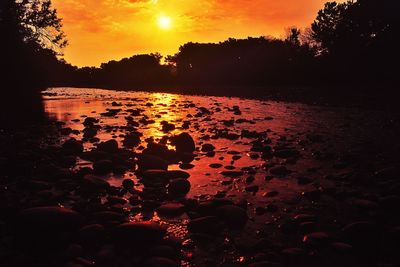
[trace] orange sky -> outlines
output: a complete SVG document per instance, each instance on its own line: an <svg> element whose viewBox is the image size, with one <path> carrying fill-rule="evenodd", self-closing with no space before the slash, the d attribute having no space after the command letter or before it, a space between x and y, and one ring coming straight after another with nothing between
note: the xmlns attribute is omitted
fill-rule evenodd
<svg viewBox="0 0 400 267"><path fill-rule="evenodd" d="M74 65L81 66L97 66L101 63L114 59L119 59L141 53L159 52L164 55L173 54L177 52L180 45L189 41L202 42L216 42L224 40L229 37L240 38L251 36L257 36L270 35L282 38L287 27L295 25L302 28L308 26L316 16L317 12L327 0L53 0L54 6L63 20L64 28L70 44L64 51L65 59ZM158 22L161 17L167 18L171 21L169 27L161 27Z"/></svg>

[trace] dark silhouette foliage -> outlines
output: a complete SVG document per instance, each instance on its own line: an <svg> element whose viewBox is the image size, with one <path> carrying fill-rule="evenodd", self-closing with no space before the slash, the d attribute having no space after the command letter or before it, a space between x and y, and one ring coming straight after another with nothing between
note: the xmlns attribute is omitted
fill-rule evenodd
<svg viewBox="0 0 400 267"><path fill-rule="evenodd" d="M61 22L51 4L51 0L1 0L0 5L0 33L2 37L1 48L1 68L5 69L3 82L21 88L35 88L51 86L70 86L133 89L165 88L169 86L178 86L188 88L210 86L218 90L224 86L250 86L255 94L260 93L255 88L270 86L312 86L350 84L394 84L399 81L395 66L399 60L399 51L397 41L400 31L398 11L399 3L395 0L367 0L349 1L344 3L328 2L319 12L310 28L303 30L293 27L288 28L286 37L282 39L263 37L240 39L231 39L218 43L187 43L181 46L175 55L168 56L163 60L160 54L137 55L119 60L113 60L96 67L77 68L60 59L62 48L67 45Z"/></svg>
<svg viewBox="0 0 400 267"><path fill-rule="evenodd" d="M3 39L0 43L0 53L1 58L0 65L4 75L3 84L10 85L14 88L8 91L16 91L13 89L23 88L24 93L29 93L32 89L50 85L63 75L65 71L65 62L57 60L57 55L60 55L62 48L66 46L67 42L62 29L61 21L57 16L56 10L52 8L50 0L23 0L19 1L11 0L2 0L0 3L0 35Z"/></svg>
<svg viewBox="0 0 400 267"><path fill-rule="evenodd" d="M357 1L350 1L343 3L330 2L326 3L323 9L319 11L317 17L311 26L313 39L319 44L319 52L324 67L331 77L328 81L339 81L348 80L358 82L363 81L368 83L372 81L380 82L385 81L392 81L396 78L395 67L399 59L399 52L398 45L396 41L399 37L400 29L400 17L398 13L400 9L399 1L393 0L359 0Z"/></svg>

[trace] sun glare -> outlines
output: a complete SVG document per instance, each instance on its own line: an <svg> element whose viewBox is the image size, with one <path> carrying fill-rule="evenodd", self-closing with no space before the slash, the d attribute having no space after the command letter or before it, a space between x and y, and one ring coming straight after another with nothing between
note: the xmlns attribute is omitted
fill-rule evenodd
<svg viewBox="0 0 400 267"><path fill-rule="evenodd" d="M161 16L159 17L158 18L158 25L161 29L166 30L170 29L172 25L171 25L172 23L171 18L167 16Z"/></svg>

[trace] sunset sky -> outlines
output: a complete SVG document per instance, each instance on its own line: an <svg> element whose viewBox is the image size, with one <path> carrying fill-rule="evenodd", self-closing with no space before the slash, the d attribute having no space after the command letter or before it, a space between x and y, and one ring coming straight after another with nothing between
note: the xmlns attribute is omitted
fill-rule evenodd
<svg viewBox="0 0 400 267"><path fill-rule="evenodd" d="M159 52L163 55L175 54L178 50L179 46L189 41L200 42L215 42L222 41L230 37L239 38L250 36L263 36L268 35L282 38L287 27L295 25L301 28L308 26L316 16L318 10L322 8L326 0L182 0L53 0L53 5L58 11L59 16L63 19L64 28L70 44L64 51L65 59L74 65L81 66L97 66L103 62L143 53Z"/></svg>

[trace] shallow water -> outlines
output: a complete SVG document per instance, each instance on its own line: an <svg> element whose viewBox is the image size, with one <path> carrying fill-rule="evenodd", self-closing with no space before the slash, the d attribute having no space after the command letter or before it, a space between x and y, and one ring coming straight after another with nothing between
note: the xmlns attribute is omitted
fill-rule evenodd
<svg viewBox="0 0 400 267"><path fill-rule="evenodd" d="M127 125L126 117L131 115L128 109L141 109L140 115L132 118L137 121L144 117L148 120L155 120L152 124L140 124L137 130L143 133L142 144L146 148L145 139L152 137L157 143L162 137L187 132L195 139L197 149L194 167L185 171L190 173L191 190L187 197L202 200L222 196L237 201L245 199L249 205L248 211L251 221L242 235L255 236L260 226L278 225L280 218L309 210L316 207L302 198L302 193L337 186L335 181L324 179L327 175L344 175L353 171L353 166L344 159L350 155L356 155L358 164L368 165L374 158L377 148L384 146L396 134L384 128L385 124L393 119L391 114L376 111L314 106L298 103L289 103L226 97L194 96L160 93L131 92L95 89L53 88L45 91L43 95L45 110L49 117L65 123L64 127L68 127L81 131L84 127L82 123L85 117L93 117L100 120L101 129L97 136L102 142L114 138L120 145L126 130L123 126ZM260 153L251 151L252 143L256 138L244 138L240 133L245 130L257 132L260 139L268 141L274 150L285 148L293 149L300 153L300 157L273 157L269 159L261 159ZM160 219L155 213L152 218L170 225L170 230L179 237L186 238L184 226L186 218L180 218L172 220ZM254 208L273 204L279 207L280 212L256 216ZM136 178L131 171L122 176L111 174L105 177L112 185L120 186L123 178ZM287 166L291 173L282 177L277 177L268 172L273 166ZM204 143L212 143L216 148L216 154L212 158L199 150ZM337 221L338 209L333 202L327 209L327 221ZM244 174L235 178L225 176L220 173L226 169L235 170L244 170ZM176 129L167 133L162 131L162 120L175 125ZM231 140L223 137L219 134L222 130L239 135L237 139ZM108 109L122 109L116 116L102 116ZM312 181L305 185L299 184L298 177L307 177ZM250 184L259 186L257 193L245 191ZM201 108L206 108L210 113L196 116ZM211 163L222 163L222 168L210 168ZM96 145L85 141L85 149L90 149ZM225 257L237 257L238 262L242 260L241 255L229 254ZM91 164L82 160L78 164L77 168ZM270 191L280 192L277 196L265 196ZM190 128L182 129L183 122L190 122ZM171 170L180 168L178 164L168 166ZM238 106L241 112L234 114L234 106ZM72 137L79 139L83 138L81 133ZM248 176L254 176L254 181L249 181ZM272 239L278 235L272 230ZM140 152L142 148L138 147L135 152ZM136 188L141 189L139 182Z"/></svg>

